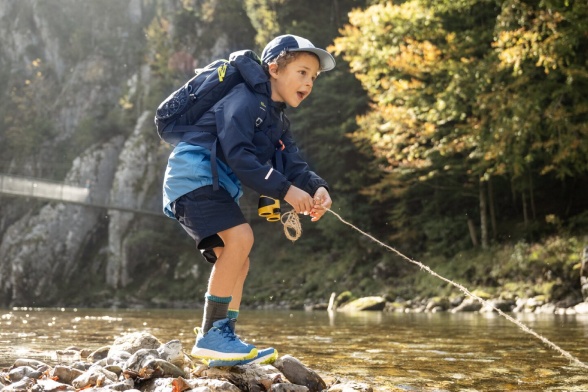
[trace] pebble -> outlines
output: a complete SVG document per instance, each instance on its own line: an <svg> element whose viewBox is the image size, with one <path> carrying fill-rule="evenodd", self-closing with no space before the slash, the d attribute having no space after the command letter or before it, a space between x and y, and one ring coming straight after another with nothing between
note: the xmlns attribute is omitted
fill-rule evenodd
<svg viewBox="0 0 588 392"><path fill-rule="evenodd" d="M105 346L93 351L74 347L56 351L58 364L49 364L38 360L25 358L17 359L9 369L0 369L0 392L48 392L84 390L88 392L110 392L117 391L140 392L167 392L171 391L212 392L267 391L276 392L371 392L372 388L368 384L358 383L339 383L328 386L318 373L309 368L296 358L286 355L277 359L273 365L262 365L252 364L230 367L210 368L200 363L195 363L186 355L179 340L162 343L150 333L138 332L121 336L110 346Z"/></svg>

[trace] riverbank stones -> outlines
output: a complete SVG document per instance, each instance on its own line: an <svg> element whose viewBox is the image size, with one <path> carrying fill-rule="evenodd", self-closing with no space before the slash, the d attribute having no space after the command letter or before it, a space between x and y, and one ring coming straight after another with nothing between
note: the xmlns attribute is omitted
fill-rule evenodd
<svg viewBox="0 0 588 392"><path fill-rule="evenodd" d="M69 348L65 351L72 351L71 355L55 357L59 363L52 365L33 359L17 359L11 368L0 370L0 392L49 392L83 390L93 391L166 392L238 392L242 391L257 392L371 392L370 388L358 383L336 384L329 387L317 373L292 356L287 355L280 358L272 365L247 364L242 366L210 368L200 363L193 362L184 352L180 341L176 339L164 344L151 334L141 332L126 335L116 339L112 346L104 346L94 351L75 348ZM64 363L65 358L72 358L72 362Z"/></svg>

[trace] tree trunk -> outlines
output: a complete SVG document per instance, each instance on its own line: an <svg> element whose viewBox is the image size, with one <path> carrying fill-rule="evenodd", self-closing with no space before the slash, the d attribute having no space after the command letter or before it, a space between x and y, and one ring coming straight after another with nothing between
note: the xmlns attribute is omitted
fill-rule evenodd
<svg viewBox="0 0 588 392"><path fill-rule="evenodd" d="M480 214L480 218L481 240L481 245L483 249L488 249L488 233L487 210L487 203L486 190L484 184L486 183L480 179L479 186L479 192Z"/></svg>
<svg viewBox="0 0 588 392"><path fill-rule="evenodd" d="M491 223L492 231L492 239L495 241L497 237L497 225L496 220L495 203L493 193L493 188L491 179L489 179L488 182L488 194L489 200L488 200Z"/></svg>
<svg viewBox="0 0 588 392"><path fill-rule="evenodd" d="M475 225L472 219L468 217L467 220L469 231L473 246L476 248L478 247L478 243L476 230Z"/></svg>
<svg viewBox="0 0 588 392"><path fill-rule="evenodd" d="M529 175L529 183L530 199L532 218L534 222L536 219L536 213L534 197L533 184L532 174L530 172Z"/></svg>
<svg viewBox="0 0 588 392"><path fill-rule="evenodd" d="M528 219L527 204L526 195L524 191L522 193L522 205L523 209L524 227L527 228L528 226Z"/></svg>

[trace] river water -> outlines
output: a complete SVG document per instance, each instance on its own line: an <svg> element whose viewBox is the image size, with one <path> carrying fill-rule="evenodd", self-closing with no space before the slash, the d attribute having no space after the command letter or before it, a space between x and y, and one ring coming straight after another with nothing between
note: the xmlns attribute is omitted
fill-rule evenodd
<svg viewBox="0 0 588 392"><path fill-rule="evenodd" d="M297 311L244 311L239 318L238 332L243 339L260 347L274 346L281 355L289 354L299 359L329 381L336 377L371 384L377 391L588 391L588 370L574 364L535 337L523 331L513 323L496 314L395 313L363 312L353 314ZM200 319L202 311L174 310L49 309L21 308L0 310L0 368L8 367L18 358L36 358L55 365L60 359L55 352L71 346L94 349L111 344L116 337L128 332L147 331L164 342L178 338L188 352L194 340L193 327ZM514 314L516 318L536 332L583 362L588 363L588 316L570 315L564 316L525 314Z"/></svg>

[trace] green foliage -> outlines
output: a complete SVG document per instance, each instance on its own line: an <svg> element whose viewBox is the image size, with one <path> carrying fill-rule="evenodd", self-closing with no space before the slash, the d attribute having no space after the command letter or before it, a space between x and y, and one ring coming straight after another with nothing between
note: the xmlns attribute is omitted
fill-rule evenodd
<svg viewBox="0 0 588 392"><path fill-rule="evenodd" d="M557 205L570 201L569 184L585 183L588 178L586 124L587 96L579 91L585 91L586 75L585 21L588 7L582 3L504 1L500 2L477 0L436 2L421 0L413 0L398 3L376 2L366 9L353 11L334 47L348 62L372 101L371 110L358 119L359 130L353 134L357 145L369 144L385 165L379 183L367 187L364 192L386 204L395 205L389 213L400 236L417 247L425 245L428 249L445 248L445 254L467 248L468 241L456 241L455 237L466 236L465 225L445 225L446 219L469 216L488 233L489 208L502 214L491 218L501 221L523 220L526 231L522 238L534 236L533 228L542 225L542 217L549 215ZM567 204L566 217L574 216L588 206L584 201ZM484 183L497 179L496 184L485 199L476 200L486 187ZM565 191L554 196L554 181ZM488 238L482 238L483 247L488 245ZM434 189L428 195L423 189Z"/></svg>

